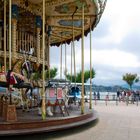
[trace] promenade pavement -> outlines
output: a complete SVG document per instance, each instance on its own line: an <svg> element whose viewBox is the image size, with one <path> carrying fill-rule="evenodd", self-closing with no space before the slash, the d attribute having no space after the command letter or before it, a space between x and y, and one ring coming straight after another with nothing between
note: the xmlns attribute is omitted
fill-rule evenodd
<svg viewBox="0 0 140 140"><path fill-rule="evenodd" d="M116 106L115 102L110 102L106 107L105 102L97 102L97 103L96 107L93 103L94 107L94 109L98 112L99 116L99 119L95 126L91 124L91 126L84 129L84 131L81 130L81 132L74 132L77 130L74 128L72 129L70 134L65 135L60 137L53 137L50 139L57 140L101 140L140 140L140 106L136 106L135 104L129 104L127 107L125 103L120 103L118 104L120 105Z"/></svg>
<svg viewBox="0 0 140 140"><path fill-rule="evenodd" d="M53 132L48 134L44 134L34 135L22 137L21 136L17 137L11 137L7 139L14 140L19 140L17 139L24 140L73 140L140 140L140 105L136 107L136 104L129 104L128 106L124 103L122 102L117 105L119 106L116 106L116 102L111 102L113 101L108 102L107 106L106 107L105 101L98 101L96 106L94 101L93 103L93 108L98 112L99 118L99 119L94 122L87 125L81 126L77 128L74 128L57 132Z"/></svg>

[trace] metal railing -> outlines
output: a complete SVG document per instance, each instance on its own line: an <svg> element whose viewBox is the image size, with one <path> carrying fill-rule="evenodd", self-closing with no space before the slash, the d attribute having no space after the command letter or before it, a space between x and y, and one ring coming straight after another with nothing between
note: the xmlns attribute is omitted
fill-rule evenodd
<svg viewBox="0 0 140 140"><path fill-rule="evenodd" d="M136 104L137 107L139 105L140 97L140 96L136 95L137 96L123 96L117 97L117 95L106 95L94 96L93 94L92 100L95 105L97 105L101 100L103 104L103 102L104 102L106 106L107 106L110 102L115 104L118 105L121 103L123 103L127 105L128 106L130 104ZM89 101L89 98L88 99Z"/></svg>

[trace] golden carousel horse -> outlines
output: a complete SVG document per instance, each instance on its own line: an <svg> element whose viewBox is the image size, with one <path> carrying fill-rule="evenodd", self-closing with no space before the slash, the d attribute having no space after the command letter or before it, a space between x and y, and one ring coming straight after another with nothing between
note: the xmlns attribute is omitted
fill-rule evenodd
<svg viewBox="0 0 140 140"><path fill-rule="evenodd" d="M2 81L0 82L0 86L3 87L9 88L9 85L12 85L13 88L11 89L9 89L11 93L14 92L20 93L20 96L15 96L13 93L12 97L14 97L14 100L10 100L14 103L19 104L20 101L21 103L23 111L24 110L26 105L27 110L29 110L29 106L30 100L27 95L27 92L28 94L30 90L30 95L31 97L33 88L31 82L30 84L30 79L32 71L31 65L30 61L22 59L20 59L15 62L13 62L12 67L13 65L12 70L8 70L8 72L7 73L3 73L3 75L1 73L1 78L4 75L6 80L7 81Z"/></svg>
<svg viewBox="0 0 140 140"><path fill-rule="evenodd" d="M20 89L21 95L22 95L21 98L22 100L21 101L23 112L26 106L27 110L29 110L29 105L31 105L30 95L31 97L32 95L32 91L33 89L30 78L31 78L32 70L31 64L29 60L23 59L19 59L15 64L12 70L12 72L14 72L16 79L18 84L17 84L16 88Z"/></svg>

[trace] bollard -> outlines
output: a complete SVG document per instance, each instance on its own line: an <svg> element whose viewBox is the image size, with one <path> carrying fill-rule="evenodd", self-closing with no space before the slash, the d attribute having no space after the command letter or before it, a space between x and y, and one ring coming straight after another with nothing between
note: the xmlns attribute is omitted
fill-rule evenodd
<svg viewBox="0 0 140 140"><path fill-rule="evenodd" d="M140 97L136 96L136 104L138 107L139 98Z"/></svg>
<svg viewBox="0 0 140 140"><path fill-rule="evenodd" d="M97 105L96 96L94 96L95 104L96 105Z"/></svg>
<svg viewBox="0 0 140 140"><path fill-rule="evenodd" d="M128 107L129 101L129 96L127 96L126 99L126 104Z"/></svg>
<svg viewBox="0 0 140 140"><path fill-rule="evenodd" d="M116 97L116 104L118 107L118 97Z"/></svg>
<svg viewBox="0 0 140 140"><path fill-rule="evenodd" d="M107 101L109 101L109 97L110 96L106 95L106 98L105 101L107 107Z"/></svg>

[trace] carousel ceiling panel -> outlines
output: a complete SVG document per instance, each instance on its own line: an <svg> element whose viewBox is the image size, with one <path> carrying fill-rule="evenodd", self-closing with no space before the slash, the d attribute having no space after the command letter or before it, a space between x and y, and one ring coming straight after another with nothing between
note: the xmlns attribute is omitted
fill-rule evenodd
<svg viewBox="0 0 140 140"><path fill-rule="evenodd" d="M49 25L51 28L51 41L51 45L59 45L66 42L69 43L72 39L72 35L73 31L72 31L74 28L74 38L78 40L81 36L82 30L82 6L84 3L84 25L85 35L87 35L90 30L90 25L93 29L97 25L99 21L104 10L105 6L107 0L45 0L46 25ZM19 8L18 27L23 28L25 27L27 31L34 33L36 28L35 23L35 17L37 16L41 16L42 18L42 14L43 4L42 5L43 0L12 0L13 2L17 4Z"/></svg>

